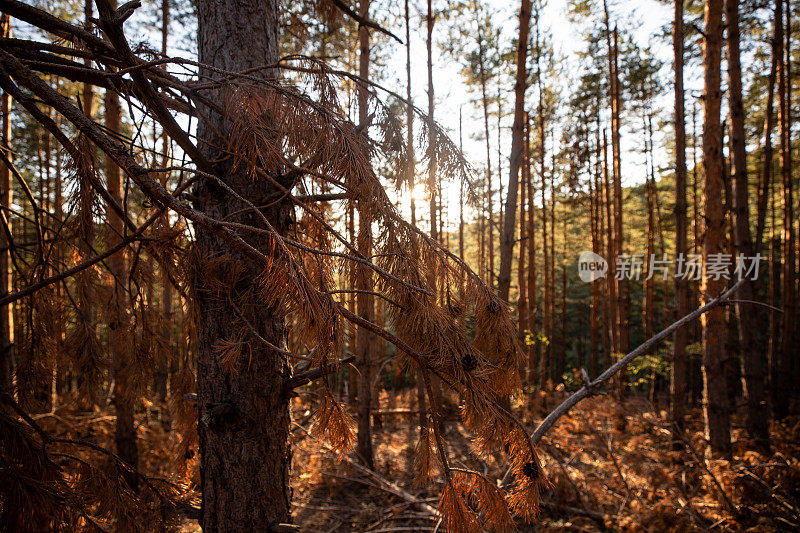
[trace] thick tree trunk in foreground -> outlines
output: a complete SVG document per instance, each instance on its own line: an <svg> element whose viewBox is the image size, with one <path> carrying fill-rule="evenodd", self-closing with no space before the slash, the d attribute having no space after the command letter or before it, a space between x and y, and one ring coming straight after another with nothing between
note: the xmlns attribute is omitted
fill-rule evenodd
<svg viewBox="0 0 800 533"><path fill-rule="evenodd" d="M674 69L675 81L674 94L675 98L674 113L676 154L675 187L675 255L685 257L688 252L687 237L687 217L686 184L687 180L684 100L683 77L684 51L683 18L683 0L675 0L675 12L673 30ZM688 363L686 351L689 329L680 327L674 334L670 379L670 419L678 431L683 431L686 403L686 387L688 379ZM681 317L689 313L689 294L688 280L681 276L675 276L675 300L676 316Z"/></svg>
<svg viewBox="0 0 800 533"><path fill-rule="evenodd" d="M201 525L205 531L269 531L271 523L288 521L290 516L289 465L289 405L281 387L290 370L284 356L265 346L248 328L235 323L240 312L263 338L278 347L283 346L286 332L283 320L274 314L274 303L261 297L246 298L246 294L262 294L257 279L264 279L263 266L254 264L231 249L229 245L198 225L196 229L197 269L194 282L198 336L197 394L202 496ZM278 58L278 5L276 0L201 0L198 6L198 43L200 63L236 72L275 63ZM256 215L239 211L243 207L206 180L195 189L196 208L216 218L257 225ZM219 177L245 198L260 206L276 190L265 180L252 178L245 167L233 171L231 159L223 159L213 166ZM217 161L222 154L215 146L227 144L227 139L217 139L215 130L226 136L231 132L231 122L215 114L199 124L200 147L208 161ZM241 341L247 343L229 371L220 360L218 346L239 331L244 331ZM287 233L291 220L291 208L284 202L270 208L265 215L278 232ZM250 239L264 254L275 248L266 237L257 242ZM233 263L244 268L244 274L233 279L225 274ZM224 101L225 88L207 95L216 101ZM214 79L222 75L201 68L201 75ZM258 71L265 77L276 75L272 72ZM281 276L279 270L269 276Z"/></svg>
<svg viewBox="0 0 800 533"><path fill-rule="evenodd" d="M705 6L704 74L705 82L703 101L703 165L705 173L704 198L706 225L703 247L704 277L701 290L706 301L723 293L727 280L709 275L708 266L714 255L727 253L725 244L724 191L722 148L722 129L720 121L721 92L720 83L720 68L722 37L722 0L707 0ZM726 352L725 339L725 309L717 307L702 317L704 350L703 361L704 391L704 409L706 432L712 451L728 457L731 451L730 430L730 412L725 371L728 365L729 356Z"/></svg>
<svg viewBox="0 0 800 533"><path fill-rule="evenodd" d="M727 47L730 126L730 135L732 150L732 175L734 230L734 240L737 253L746 258L755 255L750 228L750 218L743 102L740 55L738 0L726 0ZM764 389L764 373L761 361L761 351L758 341L759 306L739 302L736 306L739 324L739 335L744 398L747 405L746 418L747 429L752 438L763 448L769 448L769 418ZM737 292L737 298L746 301L758 300L757 281L749 277Z"/></svg>
<svg viewBox="0 0 800 533"><path fill-rule="evenodd" d="M522 0L519 15L519 34L517 48L517 69L515 87L515 100L509 172L508 192L505 205L503 229L501 239L499 276L498 277L498 293L501 299L508 302L511 278L511 270L516 222L517 194L519 179L519 173L522 156L524 136L525 106L525 93L527 86L527 47L530 23L531 5L530 0Z"/></svg>

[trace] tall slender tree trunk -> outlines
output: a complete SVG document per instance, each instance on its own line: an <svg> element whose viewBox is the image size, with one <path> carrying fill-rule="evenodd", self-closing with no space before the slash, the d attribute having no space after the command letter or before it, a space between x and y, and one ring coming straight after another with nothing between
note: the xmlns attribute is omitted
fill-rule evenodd
<svg viewBox="0 0 800 533"><path fill-rule="evenodd" d="M686 156L685 107L683 80L684 51L683 12L683 0L674 0L675 8L673 29L674 75L674 119L676 152L675 169L675 256L685 258L688 252L687 237L687 204L686 197L687 179ZM688 363L686 351L689 329L684 327L677 330L673 338L673 348L670 378L670 420L678 435L675 440L679 442L685 425L684 416L686 405L686 387L688 380ZM690 307L688 280L683 276L675 276L675 308L677 317L687 316Z"/></svg>
<svg viewBox="0 0 800 533"><path fill-rule="evenodd" d="M428 0L426 19L427 38L426 42L427 50L428 98L428 112L429 130L428 144L429 158L428 181L430 205L430 234L432 239L436 241L439 239L437 217L438 209L436 199L436 189L437 160L435 155L436 143L434 128L435 121L434 116L435 107L433 77L432 50L432 44L434 21L434 15L432 9L432 0Z"/></svg>
<svg viewBox="0 0 800 533"><path fill-rule="evenodd" d="M527 250L528 254L527 261L528 265L526 286L528 307L528 328L534 340L537 329L537 297L536 286L537 282L536 255L535 206L534 202L535 190L532 172L530 131L530 119L528 125L526 133L526 181L527 201L528 207L527 226L526 233L528 240ZM537 370L536 345L535 341L527 345L528 359L528 367L527 382L532 388L535 384L535 379Z"/></svg>
<svg viewBox="0 0 800 533"><path fill-rule="evenodd" d="M612 70L613 87L612 110L612 150L614 202L615 242L615 256L610 260L614 261L624 253L623 194L621 179L620 100L620 86L618 66L618 33L615 26L613 33ZM618 352L623 355L630 350L629 313L629 299L628 284L626 279L618 279L616 285L618 337ZM625 396L627 379L627 370L623 368L618 375L618 393L621 398Z"/></svg>
<svg viewBox="0 0 800 533"><path fill-rule="evenodd" d="M722 152L722 127L720 121L720 107L721 103L720 72L722 37L722 0L707 0L705 4L705 37L703 49L705 82L703 98L703 165L705 178L703 191L706 223L703 244L704 277L701 291L706 301L722 293L726 283L724 279L709 275L709 262L715 254L725 254L724 184ZM706 432L712 451L728 457L731 451L730 430L730 410L726 379L726 370L730 357L725 348L725 309L716 308L702 317L704 350L703 361L704 391L704 409Z"/></svg>
<svg viewBox="0 0 800 533"><path fill-rule="evenodd" d="M611 124L612 167L614 210L614 247L613 254L608 259L612 264L616 264L616 260L623 252L624 239L623 231L621 170L620 127L620 97L618 67L618 35L616 26L612 32L607 4L605 0L603 1L609 67ZM627 353L629 349L629 316L627 302L627 285L625 280L619 279L614 274L615 286L615 308L616 330L614 351L617 355ZM617 388L619 396L623 397L625 392L626 374L624 369L617 376Z"/></svg>
<svg viewBox="0 0 800 533"><path fill-rule="evenodd" d="M406 108L407 118L407 147L409 154L409 164L407 180L410 197L412 225L416 226L416 216L414 192L415 182L415 168L416 164L414 150L413 124L414 118L411 83L411 58L410 35L410 21L409 0L404 1L406 39L406 52L407 98L408 104ZM427 419L427 412L425 396L425 387L421 370L418 370L416 377L418 420L420 435L424 430Z"/></svg>
<svg viewBox="0 0 800 533"><path fill-rule="evenodd" d="M504 213L504 221L502 230L500 262L498 281L498 292L501 299L508 302L511 278L511 270L516 222L517 192L519 181L519 172L522 156L524 136L525 106L525 94L527 86L527 50L531 10L531 0L522 0L519 15L519 34L517 44L517 67L516 80L514 88L515 93L514 120L512 128L512 135L508 187Z"/></svg>
<svg viewBox="0 0 800 533"><path fill-rule="evenodd" d="M158 361L155 379L155 388L159 398L163 402L167 399L170 362L174 347L173 342L173 295L172 284L167 272L162 272L161 287L162 336L164 344L167 348ZM162 0L161 9L162 21L162 42L161 53L165 58L167 54L170 15L169 6L169 0ZM162 167L166 169L169 165L169 152L170 144L166 129L161 132L162 149ZM165 229L170 227L169 215L165 214L163 221ZM161 176L165 186L169 178L169 174L164 172Z"/></svg>
<svg viewBox="0 0 800 533"><path fill-rule="evenodd" d="M654 326L654 311L655 305L654 301L655 293L654 286L655 280L651 269L650 258L655 254L655 220L654 177L651 175L649 166L646 165L645 193L647 217L647 233L645 263L644 297L643 308L643 324L644 338L647 339L653 336ZM646 161L650 161L652 154L649 147L649 143L645 141L645 151ZM646 117L643 117L643 121L646 131Z"/></svg>
<svg viewBox="0 0 800 533"><path fill-rule="evenodd" d="M763 248L763 237L768 207L771 214L770 243L769 265L771 265L767 289L767 295L768 303L774 307L774 287L776 287L774 255L774 198L772 193L773 163L774 152L772 140L772 133L774 126L774 95L778 61L780 60L777 50L779 43L779 21L776 16L774 23L772 44L771 65L767 83L767 97L764 122L763 159L758 207L758 215L755 250L760 253ZM776 331L777 318L774 310L770 310L768 321L767 374L767 382L774 385L772 369L776 367L775 360L777 340L773 335ZM770 390L775 394L775 386L771 386Z"/></svg>
<svg viewBox="0 0 800 533"><path fill-rule="evenodd" d="M528 244L526 236L526 209L527 185L529 181L527 174L529 170L528 149L528 130L529 122L526 112L524 127L523 149L521 167L519 214L519 225L520 243L517 267L518 297L517 307L518 311L518 325L520 340L524 342L525 332L528 328L527 278L525 273L526 261L526 248ZM520 368L520 376L526 376L525 368Z"/></svg>
<svg viewBox="0 0 800 533"><path fill-rule="evenodd" d="M551 319L551 303L552 299L550 277L550 271L548 227L548 213L546 196L547 184L547 178L545 172L545 143L543 111L540 102L539 115L540 156L541 196L543 263L543 294L542 298L543 314L543 338L540 342L541 348L540 372L539 381L540 389L544 390L550 375L551 333L550 329Z"/></svg>
<svg viewBox="0 0 800 533"><path fill-rule="evenodd" d="M479 268L483 281L489 280L489 284L493 285L492 277L493 267L493 262L487 264L487 255L492 258L494 245L493 215L493 206L492 197L493 193L492 178L492 168L490 138L488 98L487 91L487 75L485 66L486 54L484 38L479 28L478 33L478 58L479 78L481 89L481 97L483 112L484 131L486 154L486 191L484 200L486 204L486 221L482 215L479 222L480 228L480 236L481 252ZM488 229L488 243L486 239L486 229Z"/></svg>
<svg viewBox="0 0 800 533"><path fill-rule="evenodd" d="M196 227L197 271L194 281L197 315L198 379L197 383L198 429L200 446L202 503L201 522L204 531L270 531L272 524L290 520L290 493L289 482L290 450L288 441L290 422L289 405L281 384L292 373L285 356L256 339L256 334L279 347L285 346L286 324L270 303L244 302L244 295L258 290L257 283L264 266L241 258L226 242L202 227ZM200 63L219 69L238 72L251 69L264 79L277 77L276 71L253 69L278 61L278 4L276 0L201 0L198 4L198 46ZM277 193L277 189L266 180L253 180L245 167L233 169L233 163L217 147L226 145L228 139L218 139L215 132L228 136L232 131L232 121L219 115L210 115L199 122L200 147L207 160L214 161L214 170L221 179L245 198L257 203ZM241 207L207 181L202 181L195 189L195 207L213 217L234 222L252 223L251 215L240 212ZM242 340L249 345L239 357L234 371L228 371L219 358L217 345L231 338L231 317L238 317L238 310L257 331L241 328L245 332ZM240 262L246 274L237 280L209 280L210 273L205 261L213 258ZM264 213L277 232L287 234L293 217L291 203L279 202ZM211 89L205 95L217 100L225 98L224 89ZM201 68L201 75L211 79L223 77L217 71ZM253 242L260 250L271 250L269 239L265 236L261 242ZM265 169L279 178L279 169Z"/></svg>
<svg viewBox="0 0 800 533"><path fill-rule="evenodd" d="M0 389L11 392L13 386L14 340L13 304L0 306ZM0 231L0 297L9 294L12 290L12 278L9 242L5 233ZM6 157L10 158L11 122L10 118L11 106L11 97L3 91L0 102L0 107L2 131L0 135L0 141ZM6 210L10 208L12 203L11 174L10 169L0 161L0 206ZM11 38L11 22L9 14L3 14L0 18L0 35L4 38Z"/></svg>
<svg viewBox="0 0 800 533"><path fill-rule="evenodd" d="M360 372L358 399L358 452L368 468L374 468L371 428L372 388L374 369L374 356L375 340L372 334L364 328L358 328L358 335L356 359ZM370 293L373 289L372 270L363 265L358 268L357 279L357 313L363 318L372 322L374 318L374 299ZM370 257L372 253L372 216L369 203L372 199L358 200L359 228L357 245L362 257ZM369 79L370 46L369 29L361 24L358 29L359 47L359 76L363 79ZM363 124L368 118L368 92L360 85L357 89L359 123ZM360 0L359 15L368 20L371 0Z"/></svg>
<svg viewBox="0 0 800 533"><path fill-rule="evenodd" d="M593 378L597 376L598 366L598 351L600 311L600 300L599 283L592 282L591 289L590 332L589 346L588 369L589 375ZM598 201L597 186L599 181L598 176L599 167L596 163L592 169L590 165L589 192L588 196L590 213L590 228L592 252L599 255L600 251L599 238ZM595 150L595 154L599 157L599 150ZM599 146L599 137L596 142Z"/></svg>
<svg viewBox="0 0 800 533"><path fill-rule="evenodd" d="M785 39L785 55L780 62L778 71L779 83L779 101L781 149L780 157L782 184L782 199L783 220L782 237L783 247L782 256L783 266L781 291L782 303L782 340L778 360L778 379L776 385L777 393L774 411L776 419L783 419L788 415L790 399L794 396L792 379L797 349L795 345L797 304L795 295L796 273L796 246L794 228L794 210L791 143L791 57L790 40L791 30L790 9L791 3L787 0L785 33L779 40Z"/></svg>
<svg viewBox="0 0 800 533"><path fill-rule="evenodd" d="M556 380L560 382L566 370L566 352L567 348L566 341L566 332L567 312L566 299L567 293L566 258L568 234L567 228L568 220L568 216L562 216L562 246L560 262L561 264L561 287L559 333Z"/></svg>
<svg viewBox="0 0 800 533"><path fill-rule="evenodd" d="M111 354L114 385L113 400L116 412L115 442L118 455L135 467L138 462L138 453L136 431L134 425L134 399L128 389L131 373L136 370L131 366L128 317L129 300L126 287L122 285L127 278L126 271L126 259L124 250L113 255L106 261L112 276L112 297L109 307L109 345ZM108 90L105 95L105 126L112 132L121 132L121 110L119 96ZM121 206L123 197L122 170L107 157L105 172L108 191L113 199ZM107 246L111 248L120 242L123 234L123 221L109 205L105 213L110 225L107 235ZM129 484L135 489L138 479L130 474L127 478Z"/></svg>
<svg viewBox="0 0 800 533"><path fill-rule="evenodd" d="M616 274L614 227L612 214L613 206L613 194L609 175L607 134L604 128L602 136L603 164L603 181L605 214L607 233L606 243L607 247L605 251L607 260L609 264L609 270L606 277L608 296L608 312L609 316L607 324L608 332L607 336L610 344L608 355L610 362L616 356L618 343L617 313L616 282L615 278Z"/></svg>
<svg viewBox="0 0 800 533"><path fill-rule="evenodd" d="M739 0L726 0L727 47L730 127L730 139L732 150L732 181L735 248L741 259L752 257L754 253L750 224L749 198L742 90L739 35ZM739 302L736 307L739 324L739 336L744 397L746 404L746 424L748 432L761 448L769 449L769 418L764 389L764 372L761 361L761 352L757 336L759 319L759 306ZM758 299L757 281L749 276L736 295L741 301L753 301Z"/></svg>
<svg viewBox="0 0 800 533"><path fill-rule="evenodd" d="M549 269L549 275L550 285L549 290L551 297L548 303L550 308L549 313L548 336L550 344L551 342L549 353L551 372L551 378L555 382L559 381L561 375L558 363L556 348L556 329L555 325L556 295L555 259L556 255L555 248L555 241L556 225L555 216L556 202L555 179L555 152L552 155L552 164L550 170L550 208L548 212L550 225L549 242L550 251L548 255L550 260Z"/></svg>

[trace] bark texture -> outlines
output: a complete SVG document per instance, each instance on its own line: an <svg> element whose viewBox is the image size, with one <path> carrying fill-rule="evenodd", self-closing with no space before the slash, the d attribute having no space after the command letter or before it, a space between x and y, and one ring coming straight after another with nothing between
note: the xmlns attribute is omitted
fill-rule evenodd
<svg viewBox="0 0 800 533"><path fill-rule="evenodd" d="M674 75L674 92L675 100L674 111L676 152L675 169L675 253L677 257L688 254L687 233L687 208L686 189L687 185L686 146L683 76L684 50L683 17L683 0L674 0L675 7L673 31ZM674 334L670 379L670 420L679 431L683 430L686 405L686 387L688 379L688 363L686 349L689 332L687 328L679 328ZM685 316L689 311L688 280L680 276L675 276L675 307L677 316Z"/></svg>
<svg viewBox="0 0 800 533"><path fill-rule="evenodd" d="M728 253L725 244L724 189L722 142L722 129L720 121L721 92L720 83L721 74L720 69L722 38L722 0L707 0L705 6L704 74L705 82L703 98L703 164L705 175L703 198L706 223L703 245L704 273L701 291L705 299L713 298L723 293L726 283L725 279L709 276L708 265L715 255ZM731 451L730 432L730 409L725 370L728 366L729 357L725 344L725 309L717 307L702 317L703 341L704 412L706 432L712 451L723 456L729 456Z"/></svg>
<svg viewBox="0 0 800 533"><path fill-rule="evenodd" d="M503 226L501 239L500 260L498 283L498 292L501 299L508 302L511 279L511 268L513 253L516 220L519 173L522 158L524 135L525 111L525 94L527 86L527 46L529 33L531 9L531 0L522 0L519 15L519 34L517 44L517 69L514 89L515 93L514 118L512 129L512 136L509 171L509 182L504 214Z"/></svg>
<svg viewBox="0 0 800 533"><path fill-rule="evenodd" d="M264 272L262 267L236 253L222 240L198 226L196 230L196 273L194 283L198 337L197 384L202 497L201 524L205 531L269 531L273 523L290 521L289 465L289 405L281 386L291 371L284 356L261 343L248 328L234 328L236 317L243 316L264 339L277 346L285 345L285 322L276 313L274 303L264 298L247 296L258 293L258 278L280 276L280 272ZM223 70L238 71L275 63L278 58L278 6L276 0L201 0L198 4L198 45L200 62ZM256 205L264 205L276 189L264 179L253 180L244 167L234 171L230 158L224 159L218 146L225 146L228 140L216 138L215 130L226 136L231 132L231 123L216 114L199 123L200 148L208 160L215 161L214 170L225 183ZM246 211L219 188L204 180L195 190L197 208L214 217L259 226L257 215ZM247 344L229 371L220 361L218 343L231 340L238 331L245 331L242 341ZM292 210L285 202L271 206L264 214L278 232L287 233L292 221ZM264 237L254 244L266 254L276 248ZM231 97L224 88L207 95L217 102ZM225 273L235 264L245 269L242 275L226 279ZM222 75L202 68L200 75L215 79ZM275 72L259 71L262 77L274 76Z"/></svg>

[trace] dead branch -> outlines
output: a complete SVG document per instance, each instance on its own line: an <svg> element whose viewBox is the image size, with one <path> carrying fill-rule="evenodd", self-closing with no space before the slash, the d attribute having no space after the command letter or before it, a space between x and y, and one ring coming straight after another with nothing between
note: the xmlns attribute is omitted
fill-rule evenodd
<svg viewBox="0 0 800 533"><path fill-rule="evenodd" d="M312 381L336 371L341 365L349 363L355 360L355 356L349 356L335 363L330 363L324 366L312 369L298 374L288 379L284 382L284 390L288 392L295 388L306 384Z"/></svg>
<svg viewBox="0 0 800 533"><path fill-rule="evenodd" d="M394 34L373 21L361 16L340 0L331 0L332 4L345 14L363 26L374 29L394 39L400 44L404 44L402 40Z"/></svg>
<svg viewBox="0 0 800 533"><path fill-rule="evenodd" d="M565 400L548 415L531 435L531 442L536 445L556 422L582 400L596 393L599 388L636 358L649 352L660 342L674 333L678 329L687 325L707 312L720 305L733 295L746 280L742 278L726 291L703 306L683 317L643 343L631 352L610 367L592 382L584 386ZM508 469L502 480L501 485L505 486L509 483L512 470Z"/></svg>

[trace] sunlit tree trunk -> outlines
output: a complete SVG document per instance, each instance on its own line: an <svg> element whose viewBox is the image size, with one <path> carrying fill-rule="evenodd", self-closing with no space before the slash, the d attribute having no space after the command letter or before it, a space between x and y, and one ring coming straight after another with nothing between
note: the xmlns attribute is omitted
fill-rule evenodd
<svg viewBox="0 0 800 533"><path fill-rule="evenodd" d="M556 344L556 334L555 319L556 302L555 249L555 241L556 225L555 214L556 206L555 171L556 167L555 158L555 152L552 153L552 162L550 170L550 207L548 212L550 225L549 240L549 279L550 283L549 292L551 296L547 303L550 308L549 312L548 337L551 344L549 350L550 367L551 373L550 377L554 382L558 381L560 377L559 368L557 363Z"/></svg>
<svg viewBox="0 0 800 533"><path fill-rule="evenodd" d="M517 42L517 65L516 80L514 88L515 93L514 118L512 132L508 187L504 213L504 219L502 228L500 265L498 280L498 292L501 299L508 302L511 278L511 270L516 222L517 196L524 138L525 106L525 94L527 86L527 49L530 23L531 5L530 0L522 0L519 15L519 34Z"/></svg>
<svg viewBox="0 0 800 533"><path fill-rule="evenodd" d="M527 148L528 128L527 113L524 128L523 149L521 167L521 178L519 184L520 193L519 208L519 225L520 243L517 267L518 295L517 307L518 313L518 328L521 340L524 341L525 332L528 328L527 278L525 273L527 240L525 237L526 231L526 202L529 165ZM520 368L520 376L526 376L525 369Z"/></svg>
<svg viewBox="0 0 800 533"><path fill-rule="evenodd" d="M565 214L562 218L562 246L560 262L561 286L559 334L557 357L556 374L555 378L557 382L561 382L564 373L566 369L566 328L567 316L566 299L567 291L566 260L568 233L568 218Z"/></svg>
<svg viewBox="0 0 800 533"><path fill-rule="evenodd" d="M527 250L528 254L527 262L528 266L526 287L527 291L528 313L528 329L533 337L533 342L527 346L528 364L527 382L531 387L535 386L535 380L537 369L537 364L535 334L537 330L537 297L536 240L535 217L535 205L534 200L535 192L534 181L532 175L532 170L530 130L531 123L529 119L526 134L526 164L527 168L526 172L527 209L527 226L526 233L528 240Z"/></svg>
<svg viewBox="0 0 800 533"><path fill-rule="evenodd" d="M687 178L686 157L685 106L683 82L684 50L683 15L683 0L674 0L673 45L674 93L675 161L675 257L686 257L688 252L687 237L687 205L686 198ZM686 388L688 380L688 364L686 351L689 329L684 327L677 330L674 335L670 377L670 420L677 432L682 433L684 426L684 415L686 407ZM689 313L689 293L688 280L683 276L675 276L675 301L676 317L682 317Z"/></svg>
<svg viewBox="0 0 800 533"><path fill-rule="evenodd" d="M703 49L704 65L703 124L703 165L705 177L703 192L706 225L703 243L703 261L704 265L702 291L706 301L722 293L725 289L726 279L709 276L708 265L714 254L725 254L724 183L722 162L722 129L720 121L721 90L720 85L720 69L722 38L722 0L707 0L705 4L705 37ZM704 392L704 409L706 432L712 451L728 457L731 451L730 432L730 411L726 379L726 369L730 357L725 348L725 310L718 307L702 316L704 353L703 358Z"/></svg>
<svg viewBox="0 0 800 533"><path fill-rule="evenodd" d="M644 286L643 319L643 324L644 338L647 339L653 336L654 324L654 298L655 294L654 285L655 281L652 273L650 269L650 258L655 252L654 246L655 234L654 178L650 173L649 165L646 165L645 193L647 226L646 251L644 260L645 274ZM648 162L653 155L650 151L649 144L645 141L645 155ZM646 117L643 117L644 126L646 131Z"/></svg>
<svg viewBox="0 0 800 533"><path fill-rule="evenodd" d="M480 274L484 281L489 280L489 284L493 285L492 276L493 262L487 262L487 255L492 258L494 241L493 234L493 206L492 197L493 193L492 178L492 168L490 138L488 98L487 91L487 75L485 66L486 54L484 37L478 29L478 57L479 79L481 87L481 97L483 112L484 131L486 152L486 192L483 200L486 204L486 222L482 213L479 218L481 253L479 262ZM486 229L488 229L488 242L486 238Z"/></svg>
<svg viewBox="0 0 800 533"><path fill-rule="evenodd" d="M539 124L541 195L543 266L542 304L543 310L543 339L539 341L541 347L539 384L540 389L544 389L550 376L551 333L550 329L551 317L551 301L552 301L549 260L548 215L546 192L547 188L547 179L545 171L545 137L543 112L540 95L539 116Z"/></svg>
<svg viewBox="0 0 800 533"><path fill-rule="evenodd" d="M620 131L620 97L618 67L618 36L616 26L612 32L607 4L604 0L603 5L604 9L605 31L608 51L609 85L611 116L612 167L614 240L613 254L609 258L611 279L615 279L615 286L614 290L616 299L614 317L616 321L616 330L613 349L616 354L627 353L629 348L629 316L627 304L627 286L625 280L616 280L614 266L617 258L623 253L623 232L621 168ZM624 396L626 379L626 374L624 368L617 376L617 390L620 397Z"/></svg>
<svg viewBox="0 0 800 533"><path fill-rule="evenodd" d="M608 311L607 330L607 336L609 343L608 359L607 363L611 362L617 351L618 341L618 331L616 324L617 306L614 253L615 246L614 235L614 227L612 213L613 208L612 189L609 174L607 133L603 128L602 139L602 155L603 161L602 165L606 230L606 242L605 257L608 262L608 271L606 279L608 297L607 307Z"/></svg>
<svg viewBox="0 0 800 533"><path fill-rule="evenodd" d="M601 335L599 322L600 318L600 280L592 281L591 290L590 335L588 369L589 374L591 378L596 377L598 372L598 342ZM589 190L590 227L592 252L600 255L600 205L598 192L599 176L599 166L596 160L594 167L590 169ZM596 145L595 156L599 159L599 134L596 140Z"/></svg>

